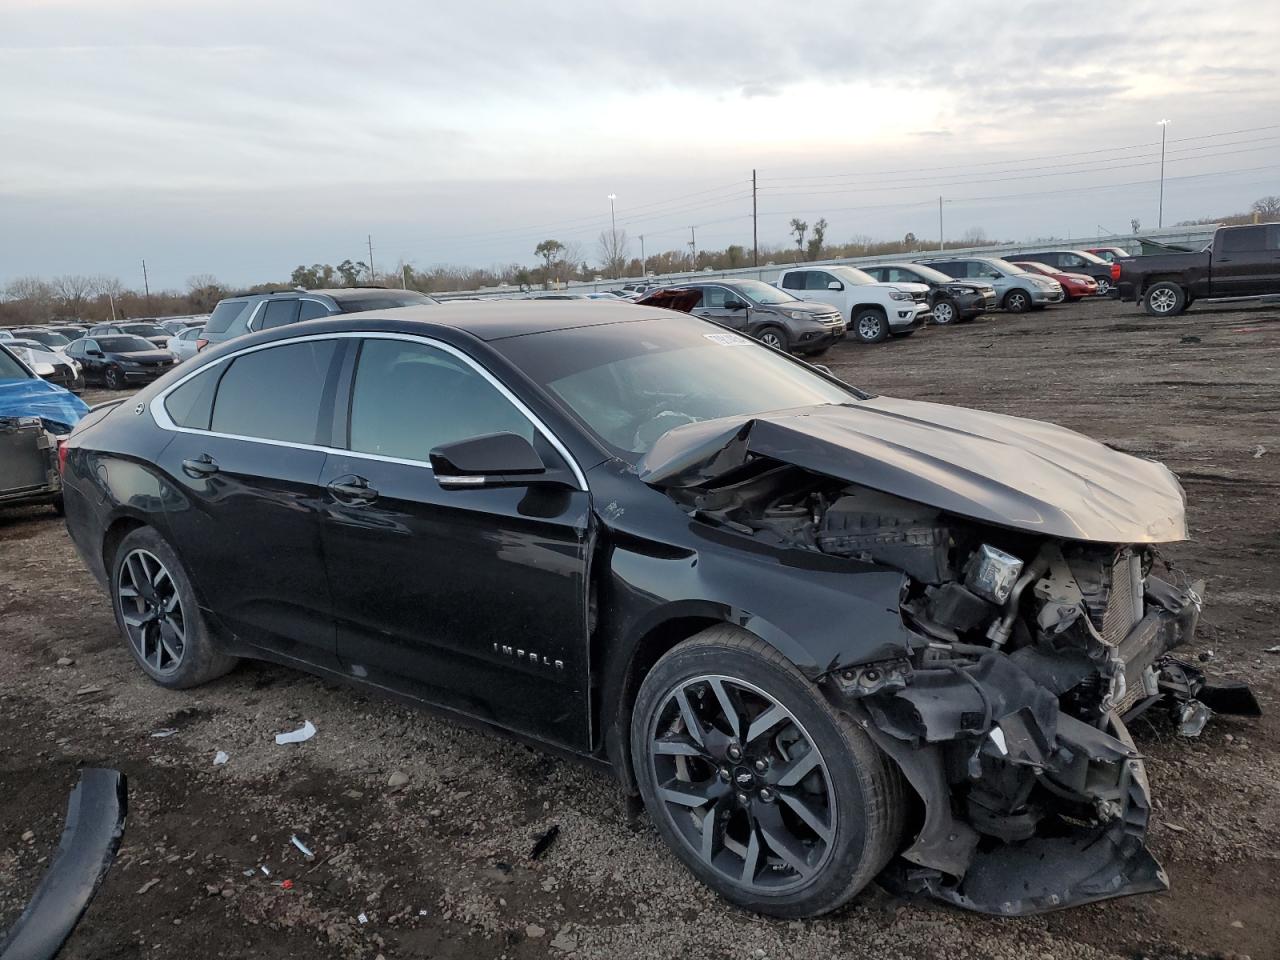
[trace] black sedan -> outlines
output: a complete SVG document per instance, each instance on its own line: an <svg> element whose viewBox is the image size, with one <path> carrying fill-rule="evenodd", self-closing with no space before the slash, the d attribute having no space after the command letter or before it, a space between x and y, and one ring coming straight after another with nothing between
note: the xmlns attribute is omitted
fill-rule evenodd
<svg viewBox="0 0 1280 960"><path fill-rule="evenodd" d="M997 309L997 299L994 286L984 281L957 279L926 265L914 263L890 263L868 266L859 264L858 268L883 283L924 283L930 288L929 297L933 323L939 325L968 322L985 313Z"/></svg>
<svg viewBox="0 0 1280 960"><path fill-rule="evenodd" d="M130 384L144 384L153 381L176 365L177 361L170 351L156 348L149 340L133 335L104 335L95 337L87 336L72 342L66 351L68 356L80 363L85 381L89 383L100 383L111 389L121 389Z"/></svg>
<svg viewBox="0 0 1280 960"><path fill-rule="evenodd" d="M1185 721L1225 702L1193 667L1166 654L1193 636L1203 588L1163 581L1152 545L1187 537L1182 489L1167 469L1049 424L929 403L868 396L814 367L715 324L650 306L586 301L449 304L307 321L240 338L200 355L124 403L94 408L69 438L63 470L68 529L84 562L109 593L123 642L141 670L165 688L191 688L231 671L238 657L266 658L398 694L606 765L644 802L660 834L694 874L736 905L786 918L837 909L874 878L972 909L1017 915L1164 887L1164 873L1142 842L1152 800L1124 718L1169 705Z"/></svg>

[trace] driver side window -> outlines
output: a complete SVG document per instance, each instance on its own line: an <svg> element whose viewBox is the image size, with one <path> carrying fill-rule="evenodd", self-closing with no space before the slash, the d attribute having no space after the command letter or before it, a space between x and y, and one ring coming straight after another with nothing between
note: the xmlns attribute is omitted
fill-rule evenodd
<svg viewBox="0 0 1280 960"><path fill-rule="evenodd" d="M725 288L709 286L703 289L702 307L712 309L724 309L727 302L738 298Z"/></svg>
<svg viewBox="0 0 1280 960"><path fill-rule="evenodd" d="M445 351L422 343L385 339L370 339L363 341L353 385L350 418L350 450L426 463L431 450L441 445L493 433L514 433L533 442L534 425L502 392L468 363Z"/></svg>

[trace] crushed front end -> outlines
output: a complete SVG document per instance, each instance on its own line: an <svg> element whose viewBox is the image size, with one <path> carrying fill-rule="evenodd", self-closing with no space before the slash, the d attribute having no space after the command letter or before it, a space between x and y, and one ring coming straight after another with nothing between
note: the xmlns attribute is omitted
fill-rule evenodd
<svg viewBox="0 0 1280 960"><path fill-rule="evenodd" d="M886 661L837 663L818 680L830 700L853 717L897 764L923 803L917 833L884 878L901 891L926 893L967 909L1002 915L1024 915L1168 887L1165 873L1143 843L1152 805L1144 764L1125 723L1145 711L1168 711L1183 735L1196 736L1213 711L1256 714L1258 706L1245 686L1213 687L1196 667L1171 652L1190 643L1199 618L1203 584L1177 586L1155 573L1160 557L1153 545L1073 540L991 525L861 486L841 484L786 466L756 460L708 485L675 493L697 517L774 543L894 568L904 574L900 608L909 643L903 655Z"/></svg>

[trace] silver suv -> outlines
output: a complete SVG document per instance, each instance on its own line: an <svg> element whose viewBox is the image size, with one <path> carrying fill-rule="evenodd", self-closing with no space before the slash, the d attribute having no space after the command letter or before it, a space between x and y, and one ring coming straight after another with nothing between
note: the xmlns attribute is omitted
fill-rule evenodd
<svg viewBox="0 0 1280 960"><path fill-rule="evenodd" d="M1013 313L1021 313L1033 309L1040 309L1049 304L1063 302L1064 290L1056 280L1026 271L1003 259L992 257L970 257L966 258L928 259L919 261L955 279L981 280L990 282L995 288L997 301L1002 308Z"/></svg>
<svg viewBox="0 0 1280 960"><path fill-rule="evenodd" d="M209 316L197 345L198 351L239 336L288 324L333 315L439 303L432 298L415 291L374 288L345 288L320 290L290 290L233 297L221 300Z"/></svg>

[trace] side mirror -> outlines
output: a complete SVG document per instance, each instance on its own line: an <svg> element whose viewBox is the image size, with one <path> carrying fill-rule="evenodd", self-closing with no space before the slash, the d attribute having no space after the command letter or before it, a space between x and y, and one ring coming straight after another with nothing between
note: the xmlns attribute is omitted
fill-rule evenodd
<svg viewBox="0 0 1280 960"><path fill-rule="evenodd" d="M547 474L546 466L528 439L512 433L495 433L441 445L430 451L429 457L438 482L443 488L466 488L527 485L538 481Z"/></svg>
<svg viewBox="0 0 1280 960"><path fill-rule="evenodd" d="M97 358L103 358L104 354L101 350L87 349L84 355Z"/></svg>
<svg viewBox="0 0 1280 960"><path fill-rule="evenodd" d="M827 284L827 289L833 291L844 291L844 285L841 281L833 280Z"/></svg>
<svg viewBox="0 0 1280 960"><path fill-rule="evenodd" d="M724 306L725 309L733 311L743 310L746 309L746 304L740 300L726 300Z"/></svg>
<svg viewBox="0 0 1280 960"><path fill-rule="evenodd" d="M56 371L53 365L45 362L40 362L33 365L34 372L41 378L46 378L54 375Z"/></svg>

